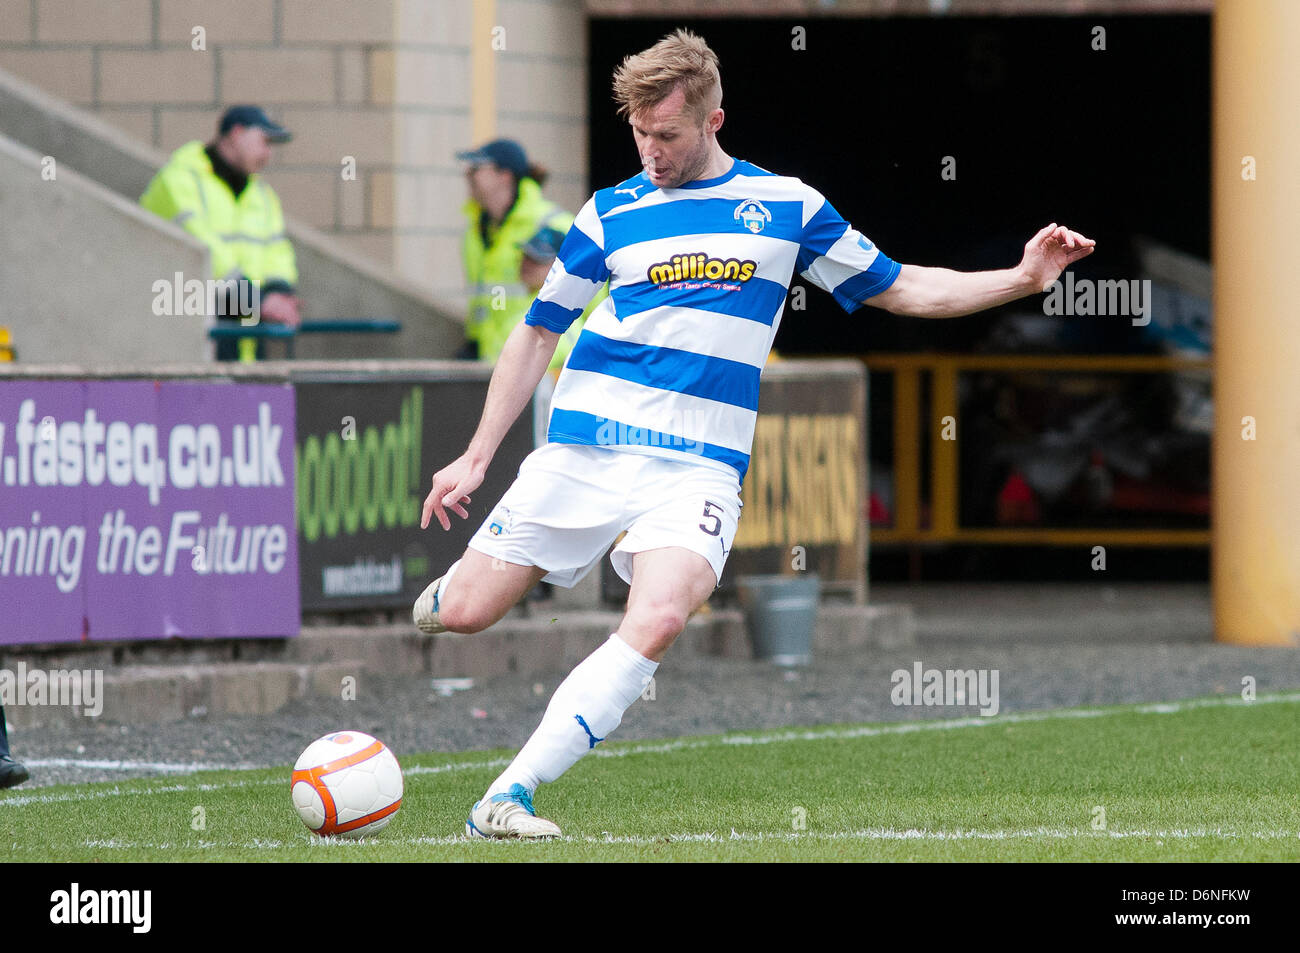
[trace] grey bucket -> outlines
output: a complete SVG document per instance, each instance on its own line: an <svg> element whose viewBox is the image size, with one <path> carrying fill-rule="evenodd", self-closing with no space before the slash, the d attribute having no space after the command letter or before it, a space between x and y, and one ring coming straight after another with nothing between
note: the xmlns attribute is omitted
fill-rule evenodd
<svg viewBox="0 0 1300 953"><path fill-rule="evenodd" d="M737 580L738 593L753 644L755 658L769 660L778 665L790 666L805 665L811 662L812 642L819 592L820 577L812 573L801 573L797 576L779 575L740 576Z"/></svg>

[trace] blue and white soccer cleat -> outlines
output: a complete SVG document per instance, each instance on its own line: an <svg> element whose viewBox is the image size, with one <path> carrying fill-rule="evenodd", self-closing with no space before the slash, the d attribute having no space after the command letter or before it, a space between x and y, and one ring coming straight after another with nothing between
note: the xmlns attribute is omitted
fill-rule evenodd
<svg viewBox="0 0 1300 953"><path fill-rule="evenodd" d="M448 630L441 622L439 616L439 605L438 592L445 575L431 582L413 604L413 622L425 634L435 635Z"/></svg>
<svg viewBox="0 0 1300 953"><path fill-rule="evenodd" d="M479 801L473 807L466 823L466 837L536 839L548 839L562 836L559 827L549 820L537 817L530 794L525 787L515 783L508 792L495 795L485 801Z"/></svg>

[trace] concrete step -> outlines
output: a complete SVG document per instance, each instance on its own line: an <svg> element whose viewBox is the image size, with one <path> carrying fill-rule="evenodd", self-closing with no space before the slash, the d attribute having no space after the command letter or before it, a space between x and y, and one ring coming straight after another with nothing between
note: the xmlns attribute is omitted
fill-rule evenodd
<svg viewBox="0 0 1300 953"><path fill-rule="evenodd" d="M432 677L489 677L500 674L554 671L572 667L608 637L623 617L619 612L557 609L553 612L538 609L530 617L511 617L483 632L471 635L448 633L430 637L421 634L408 625L318 626L303 629L302 635L285 647L289 657L304 661L316 661L342 657L362 659L370 671L394 673L424 672ZM830 654L850 650L907 645L914 641L914 624L910 607L903 605L879 606L825 605L819 607L813 643L814 654ZM740 609L702 611L692 618L673 649L673 654L752 659L752 645Z"/></svg>
<svg viewBox="0 0 1300 953"><path fill-rule="evenodd" d="M8 648L0 658L0 668L101 673L103 718L116 723L154 724L213 714L269 715L300 696L340 694L344 679L369 673L484 678L511 673L538 674L569 670L602 643L621 621L622 612L582 610L539 604L516 613L485 632L469 635L424 636L407 623L305 626L297 638L278 640L180 640L114 645L85 644ZM911 607L830 605L819 606L813 644L814 655L907 645L915 641ZM691 619L672 651L679 664L700 657L753 658L752 646L741 609L706 609ZM6 708L7 718L17 728L32 728L85 716L68 705L13 705Z"/></svg>
<svg viewBox="0 0 1300 953"><path fill-rule="evenodd" d="M164 723L217 714L259 715L273 713L295 699L310 695L338 695L342 690L344 677L357 677L364 671L361 661L353 659L341 659L315 663L287 662L261 662L130 666L102 673L102 686L96 694L99 717L115 723L139 725ZM17 729L37 728L87 718L88 694L80 708L62 704L5 706L6 719Z"/></svg>

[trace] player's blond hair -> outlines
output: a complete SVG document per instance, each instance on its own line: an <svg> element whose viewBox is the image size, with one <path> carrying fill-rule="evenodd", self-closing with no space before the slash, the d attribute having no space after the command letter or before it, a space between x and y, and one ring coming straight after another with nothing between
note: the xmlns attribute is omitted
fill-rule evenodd
<svg viewBox="0 0 1300 953"><path fill-rule="evenodd" d="M722 95L718 58L703 38L685 29L679 29L640 53L626 57L613 76L614 99L619 105L618 114L629 119L664 100L680 87L685 95L685 108L703 123L711 111L720 107Z"/></svg>

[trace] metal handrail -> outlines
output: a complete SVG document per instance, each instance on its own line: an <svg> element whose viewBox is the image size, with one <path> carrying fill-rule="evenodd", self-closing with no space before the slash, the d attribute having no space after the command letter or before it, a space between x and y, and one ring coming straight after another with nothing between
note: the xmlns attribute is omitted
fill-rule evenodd
<svg viewBox="0 0 1300 953"><path fill-rule="evenodd" d="M285 357L294 358L294 342L298 334L307 333L398 333L402 327L400 322L389 319L343 318L337 319L303 321L295 328L280 324L261 322L249 325L237 324L218 324L208 330L209 338L215 340L258 338L285 340Z"/></svg>
<svg viewBox="0 0 1300 953"><path fill-rule="evenodd" d="M872 370L894 374L894 526L870 530L871 544L963 543L982 544L1059 545L1209 546L1210 530L1082 528L964 528L958 523L958 466L956 440L931 440L931 518L929 527L922 527L920 481L921 437L920 417L922 372L930 371L930 410L937 421L948 415L958 422L957 376L967 371L1144 373L1211 370L1211 359L1168 355L1010 355L927 353L854 355Z"/></svg>

